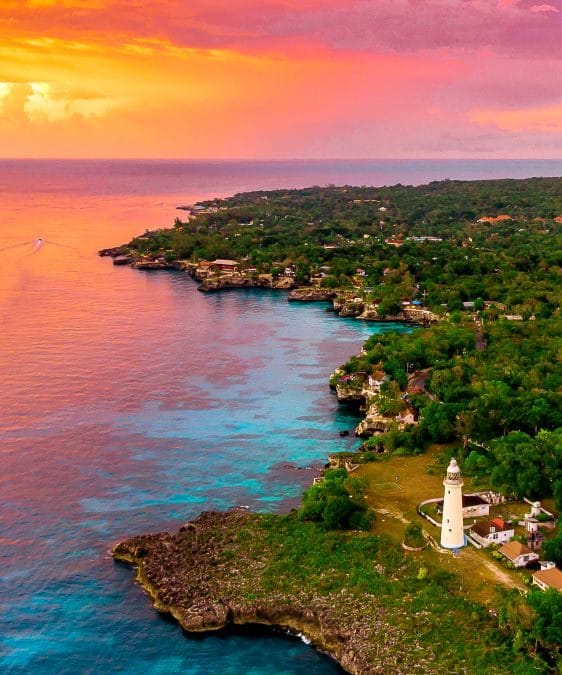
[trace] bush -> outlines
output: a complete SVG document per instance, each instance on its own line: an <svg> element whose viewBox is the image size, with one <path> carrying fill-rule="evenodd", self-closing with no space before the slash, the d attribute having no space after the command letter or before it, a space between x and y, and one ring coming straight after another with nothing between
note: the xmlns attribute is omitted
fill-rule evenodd
<svg viewBox="0 0 562 675"><path fill-rule="evenodd" d="M419 548L424 547L426 543L423 534L422 529L420 525L416 523L411 523L406 526L405 530L404 541L405 545L414 548Z"/></svg>

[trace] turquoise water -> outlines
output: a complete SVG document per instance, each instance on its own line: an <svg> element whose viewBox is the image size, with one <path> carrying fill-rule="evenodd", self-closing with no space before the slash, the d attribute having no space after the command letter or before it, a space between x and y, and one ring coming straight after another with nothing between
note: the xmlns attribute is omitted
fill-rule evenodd
<svg viewBox="0 0 562 675"><path fill-rule="evenodd" d="M326 385L330 369L358 347L376 326L336 319L321 306L288 304L285 295L273 292L245 291L206 296L198 293L192 280L183 274L159 274L145 277L131 270L115 270L105 261L95 261L108 273L142 286L145 300L154 306L144 316L138 336L150 361L118 381L108 401L103 394L107 374L87 362L68 365L67 382L69 390L47 416L9 433L4 458L11 472L4 477L2 598L2 665L11 672L89 672L290 673L335 671L331 662L299 642L287 642L277 637L232 635L187 640L175 625L159 618L132 582L132 572L111 562L107 552L112 543L131 534L177 527L204 509L227 508L241 503L265 512L288 509L329 453L353 445L354 441L339 438L339 430L352 428L356 420L340 408ZM72 396L75 367L87 381L83 399ZM121 361L123 355L106 343L104 359ZM75 336L70 344L57 346L79 359ZM155 303L166 297L165 312ZM120 366L106 362L105 369Z"/></svg>
<svg viewBox="0 0 562 675"><path fill-rule="evenodd" d="M175 624L158 615L134 582L131 570L113 563L108 551L115 542L135 534L176 528L201 511L243 505L268 513L290 509L331 452L355 446L353 437L341 438L338 431L355 427L356 419L339 406L328 388L329 372L355 352L372 332L394 328L335 318L323 305L290 304L283 293L243 290L203 296L189 277L178 273L144 273L114 266L95 255L98 248L119 244L148 227L172 223L176 205L199 198L246 189L319 183L361 183L417 182L467 172L487 174L491 164L375 162L217 163L143 162L0 162L0 459L0 671L7 673L177 673L326 674L339 672L336 665L301 642L272 634L228 633L188 639ZM495 164L495 172L557 173L558 164ZM38 248L30 242L40 237L47 243Z"/></svg>

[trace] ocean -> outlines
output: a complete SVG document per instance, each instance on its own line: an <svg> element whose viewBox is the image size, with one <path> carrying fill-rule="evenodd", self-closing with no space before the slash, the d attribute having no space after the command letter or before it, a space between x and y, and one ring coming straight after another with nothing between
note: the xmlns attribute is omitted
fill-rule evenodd
<svg viewBox="0 0 562 675"><path fill-rule="evenodd" d="M133 571L113 562L108 551L119 540L139 533L173 530L202 511L244 505L263 512L288 511L331 452L355 446L354 437L340 438L339 431L354 427L356 419L338 405L328 386L328 375L374 332L406 328L337 318L322 305L289 304L283 292L243 290L207 295L198 293L194 281L183 273L146 273L114 266L95 255L98 249L119 244L148 228L171 226L181 204L246 190L333 184L417 184L436 179L562 175L562 162L546 161L338 161L261 162L2 160L0 164L0 497L0 671L4 673L55 673L326 674L340 672L337 665L299 640L270 632L233 631L194 638L185 636L175 623L157 614L133 580Z"/></svg>

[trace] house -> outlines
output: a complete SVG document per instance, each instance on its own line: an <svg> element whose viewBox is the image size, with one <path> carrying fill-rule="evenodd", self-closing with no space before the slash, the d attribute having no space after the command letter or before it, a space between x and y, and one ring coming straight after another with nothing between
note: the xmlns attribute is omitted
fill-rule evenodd
<svg viewBox="0 0 562 675"><path fill-rule="evenodd" d="M532 583L537 586L542 590L554 589L562 592L562 572L557 568L553 562L547 561L541 561L541 569L532 575Z"/></svg>
<svg viewBox="0 0 562 675"><path fill-rule="evenodd" d="M379 392L383 384L390 379L382 370L378 370L371 374L368 378L368 384L369 388L377 392Z"/></svg>
<svg viewBox="0 0 562 675"><path fill-rule="evenodd" d="M509 541L515 534L512 523L499 518L495 518L490 521L484 521L476 523L471 527L470 532L471 536L479 543L483 546L486 547L492 544L499 544Z"/></svg>
<svg viewBox="0 0 562 675"><path fill-rule="evenodd" d="M490 504L484 498L479 495L469 494L463 494L463 518L484 516L488 516Z"/></svg>
<svg viewBox="0 0 562 675"><path fill-rule="evenodd" d="M513 220L512 216L505 214L503 214L496 217L488 216L484 216L477 220L478 223L483 223L485 222L492 223L505 222L503 221Z"/></svg>
<svg viewBox="0 0 562 675"><path fill-rule="evenodd" d="M216 259L209 264L208 268L209 272L218 272L222 274L231 274L236 271L239 265L237 261L233 260L223 259Z"/></svg>
<svg viewBox="0 0 562 675"><path fill-rule="evenodd" d="M528 562L534 561L539 559L539 555L531 550L525 545L517 541L512 541L503 545L499 550L500 553L511 562L516 568L525 567Z"/></svg>
<svg viewBox="0 0 562 675"><path fill-rule="evenodd" d="M489 502L479 495L473 494L462 494L462 502L463 518L485 516L489 515L489 509L490 505ZM440 500L437 504L437 509L440 513L442 509L443 500Z"/></svg>
<svg viewBox="0 0 562 675"><path fill-rule="evenodd" d="M364 277L366 276L366 272L365 270L361 268L357 268L356 270L356 274L359 276Z"/></svg>
<svg viewBox="0 0 562 675"><path fill-rule="evenodd" d="M414 425L418 423L416 414L414 410L410 408L408 408L395 417L396 421L401 425Z"/></svg>

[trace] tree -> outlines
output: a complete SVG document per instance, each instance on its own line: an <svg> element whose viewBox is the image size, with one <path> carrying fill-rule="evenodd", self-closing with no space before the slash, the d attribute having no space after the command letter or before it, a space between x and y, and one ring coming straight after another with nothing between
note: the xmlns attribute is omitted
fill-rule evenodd
<svg viewBox="0 0 562 675"><path fill-rule="evenodd" d="M555 650L560 653L562 642L562 594L553 588L546 591L532 590L528 595L528 602L536 614L531 631L532 637L549 649Z"/></svg>
<svg viewBox="0 0 562 675"><path fill-rule="evenodd" d="M545 559L555 562L557 566L562 566L562 529L559 527L558 535L544 542L544 555Z"/></svg>
<svg viewBox="0 0 562 675"><path fill-rule="evenodd" d="M365 481L349 477L345 468L327 470L322 481L313 485L304 493L302 505L299 511L299 518L306 520L320 521L327 529L369 529L375 515L368 510L364 502Z"/></svg>

